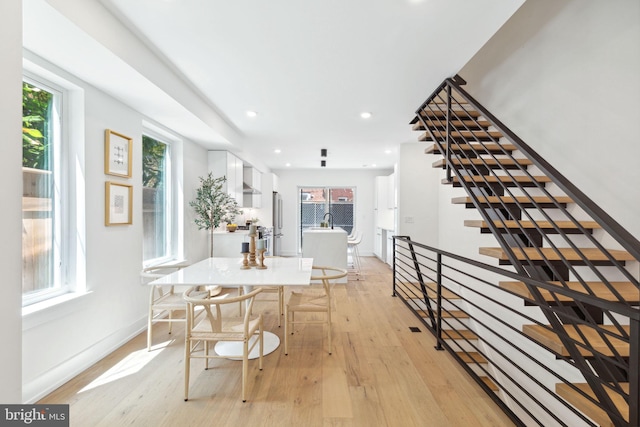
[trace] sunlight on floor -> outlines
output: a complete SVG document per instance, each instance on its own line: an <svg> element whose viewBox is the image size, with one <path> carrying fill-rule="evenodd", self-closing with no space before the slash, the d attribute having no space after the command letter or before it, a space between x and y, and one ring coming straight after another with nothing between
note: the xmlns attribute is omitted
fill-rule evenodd
<svg viewBox="0 0 640 427"><path fill-rule="evenodd" d="M137 373L157 356L170 344L175 340L170 340L152 347L150 352L145 348L134 352L128 355L118 363L93 381L78 392L82 393L125 377Z"/></svg>

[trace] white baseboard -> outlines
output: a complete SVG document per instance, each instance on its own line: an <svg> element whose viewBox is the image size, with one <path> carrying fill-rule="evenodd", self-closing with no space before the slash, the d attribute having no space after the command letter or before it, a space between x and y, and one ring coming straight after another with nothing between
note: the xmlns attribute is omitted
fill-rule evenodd
<svg viewBox="0 0 640 427"><path fill-rule="evenodd" d="M28 383L22 384L22 401L26 404L33 404L87 369L108 355L142 332L146 330L147 326L147 318L146 316L125 329L120 329L110 336L94 344L94 345L41 375L36 379Z"/></svg>

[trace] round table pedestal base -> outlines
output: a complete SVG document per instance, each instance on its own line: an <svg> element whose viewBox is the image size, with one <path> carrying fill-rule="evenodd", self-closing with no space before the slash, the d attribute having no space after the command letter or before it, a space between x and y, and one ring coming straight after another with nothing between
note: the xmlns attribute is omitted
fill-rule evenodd
<svg viewBox="0 0 640 427"><path fill-rule="evenodd" d="M222 341L215 344L215 350L218 355L227 356L225 355L234 356L241 356L243 351L242 347L244 343L240 342L226 342ZM280 340L278 336L271 332L263 331L264 346L263 355L270 354L278 348L280 344ZM249 359L257 359L259 356L259 345L257 345L249 352ZM258 338L254 336L250 340L249 347ZM241 357L229 357L229 359L236 360L241 360Z"/></svg>

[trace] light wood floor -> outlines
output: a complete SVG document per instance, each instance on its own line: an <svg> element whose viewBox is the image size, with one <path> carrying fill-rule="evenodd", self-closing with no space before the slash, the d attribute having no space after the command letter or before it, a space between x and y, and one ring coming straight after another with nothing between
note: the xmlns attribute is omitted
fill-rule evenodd
<svg viewBox="0 0 640 427"><path fill-rule="evenodd" d="M39 402L70 404L71 426L249 426L457 426L510 426L514 425L453 360L446 352L434 350L435 340L399 300L391 296L391 269L375 258L364 257L363 262L366 279L335 286L334 347L332 356L327 353L326 333L317 325L300 326L290 340L289 356L284 355L283 345L265 358L263 371L258 370L257 361L249 363L248 400L243 404L240 397L241 362L228 360L213 360L207 372L201 359L192 363L190 401L183 401L183 327L178 325L170 336L165 324L155 325L154 347L151 352L146 352L146 334L140 335ZM266 328L282 337L283 328L278 328L274 302L256 304L265 314ZM409 326L420 326L421 333L410 332Z"/></svg>

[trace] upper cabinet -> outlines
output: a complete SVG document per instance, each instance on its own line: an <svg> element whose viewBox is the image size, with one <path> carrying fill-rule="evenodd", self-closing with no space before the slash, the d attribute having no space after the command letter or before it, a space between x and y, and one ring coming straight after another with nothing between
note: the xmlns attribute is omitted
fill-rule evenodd
<svg viewBox="0 0 640 427"><path fill-rule="evenodd" d="M253 167L244 167L243 170L243 207L257 208L261 208L262 204L262 195L261 191L262 185L262 173Z"/></svg>
<svg viewBox="0 0 640 427"><path fill-rule="evenodd" d="M243 164L242 160L233 154L227 151L208 151L208 161L209 171L213 173L214 178L226 176L226 190L230 196L234 198L242 208L243 206Z"/></svg>

